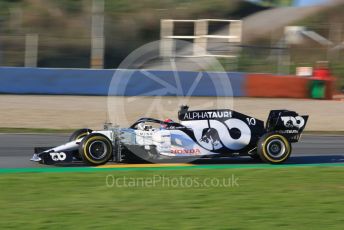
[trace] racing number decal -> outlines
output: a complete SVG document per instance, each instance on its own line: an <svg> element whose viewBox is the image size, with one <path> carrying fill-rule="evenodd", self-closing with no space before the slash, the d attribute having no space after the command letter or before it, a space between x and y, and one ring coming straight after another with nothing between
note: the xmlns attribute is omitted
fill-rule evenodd
<svg viewBox="0 0 344 230"><path fill-rule="evenodd" d="M231 118L224 121L224 123L217 120L205 120L184 121L183 124L193 130L195 137L198 143L204 148L208 150L217 150L223 147L225 147L231 150L239 150L243 148L249 144L251 139L251 131L248 125L244 122L239 119ZM228 131L233 129L236 129L240 131L240 138L233 138ZM205 129L211 130L204 134ZM214 129L216 133L210 131ZM208 126L208 121L210 122Z"/></svg>
<svg viewBox="0 0 344 230"><path fill-rule="evenodd" d="M67 157L65 153L61 152L62 153L50 153L50 155L53 161L62 161L66 160Z"/></svg>
<svg viewBox="0 0 344 230"><path fill-rule="evenodd" d="M246 119L248 124L251 126L255 126L256 124L256 119L254 118L248 118Z"/></svg>

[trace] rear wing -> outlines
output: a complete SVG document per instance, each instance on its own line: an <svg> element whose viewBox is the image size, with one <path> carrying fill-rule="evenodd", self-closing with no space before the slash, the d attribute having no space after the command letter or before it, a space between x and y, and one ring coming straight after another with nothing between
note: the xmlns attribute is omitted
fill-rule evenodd
<svg viewBox="0 0 344 230"><path fill-rule="evenodd" d="M307 123L309 115L300 115L294 111L284 110L271 110L266 124L266 132L270 132L274 131L284 135L285 136L292 142L297 142L299 139Z"/></svg>

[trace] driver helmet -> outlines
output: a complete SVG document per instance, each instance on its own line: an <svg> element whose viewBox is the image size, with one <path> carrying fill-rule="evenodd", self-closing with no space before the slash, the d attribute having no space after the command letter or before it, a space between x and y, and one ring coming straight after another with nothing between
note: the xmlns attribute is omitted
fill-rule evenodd
<svg viewBox="0 0 344 230"><path fill-rule="evenodd" d="M168 118L163 121L165 123L161 124L161 128L166 128L167 126L166 122L167 123L171 123L174 121L172 119Z"/></svg>

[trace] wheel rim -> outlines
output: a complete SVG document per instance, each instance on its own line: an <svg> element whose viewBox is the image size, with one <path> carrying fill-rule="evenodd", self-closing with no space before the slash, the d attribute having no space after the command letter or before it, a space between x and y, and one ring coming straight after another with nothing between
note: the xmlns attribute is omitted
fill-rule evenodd
<svg viewBox="0 0 344 230"><path fill-rule="evenodd" d="M270 141L267 146L267 151L270 156L274 158L279 158L283 156L285 152L286 148L285 144L281 140L277 139Z"/></svg>
<svg viewBox="0 0 344 230"><path fill-rule="evenodd" d="M89 146L89 152L92 157L93 158L97 160L101 160L106 156L108 149L106 143L105 143L102 141L93 141Z"/></svg>

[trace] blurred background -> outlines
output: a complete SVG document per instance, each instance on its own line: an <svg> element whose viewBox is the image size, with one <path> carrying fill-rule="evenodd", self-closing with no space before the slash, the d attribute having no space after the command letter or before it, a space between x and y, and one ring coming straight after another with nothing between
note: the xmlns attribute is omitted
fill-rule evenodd
<svg viewBox="0 0 344 230"><path fill-rule="evenodd" d="M62 229L68 227L72 229L114 229L140 228L151 229L197 229L234 228L243 229L343 229L344 169L344 118L344 0L95 0L0 0L0 216L0 229ZM154 172L149 168L129 170L122 168L112 172L107 169L91 172L79 167L44 167L29 162L35 147L57 146L68 141L73 130L82 128L103 129L104 122L112 122L125 128L141 117L178 120L178 106L188 104L192 110L229 108L265 121L270 110L287 109L310 117L302 141L293 146L293 156L285 166L270 167L247 158L224 161L212 161L213 166L180 168L176 170L166 170L158 166ZM199 179L238 177L241 188L180 186L111 187L105 186L109 175L118 178L150 179L160 177ZM133 51L152 41L158 41L151 60L146 60L151 53L140 53L143 61L125 66L120 64ZM207 63L208 59L223 65L199 67L198 63ZM176 39L183 41L182 45L176 47ZM171 60L179 67L174 69Z"/></svg>
<svg viewBox="0 0 344 230"><path fill-rule="evenodd" d="M343 79L344 73L343 59L344 37L343 18L344 0L253 0L249 1L239 0L212 0L164 0L160 1L146 0L140 1L110 0L0 0L0 66L24 66L78 68L116 68L129 53L147 42L163 39L161 19L186 20L206 19L241 20L242 24L237 32L239 39L232 41L226 37L214 38L210 35L226 35L230 23L222 21L208 22L207 51L218 56L227 71L261 72L285 74L296 74L296 67L313 67L319 61L328 62L334 74L340 78L337 87L344 85ZM196 22L177 22L173 23L173 34L179 38L195 35ZM203 42L200 38L199 45ZM190 37L184 40L190 41Z"/></svg>

